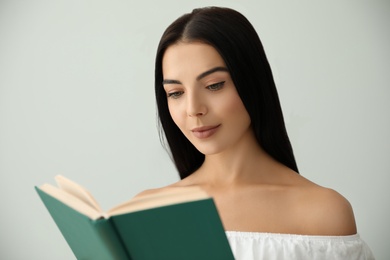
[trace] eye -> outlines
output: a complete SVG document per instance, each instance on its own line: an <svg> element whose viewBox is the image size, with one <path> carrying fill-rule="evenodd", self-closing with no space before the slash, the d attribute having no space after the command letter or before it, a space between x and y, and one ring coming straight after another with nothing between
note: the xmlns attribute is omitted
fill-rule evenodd
<svg viewBox="0 0 390 260"><path fill-rule="evenodd" d="M225 81L221 81L223 82L217 82L219 83L212 84L206 87L208 89L211 91L216 91L222 89L224 85Z"/></svg>
<svg viewBox="0 0 390 260"><path fill-rule="evenodd" d="M173 92L167 93L167 97L170 98L177 99L185 92L181 91L177 91Z"/></svg>

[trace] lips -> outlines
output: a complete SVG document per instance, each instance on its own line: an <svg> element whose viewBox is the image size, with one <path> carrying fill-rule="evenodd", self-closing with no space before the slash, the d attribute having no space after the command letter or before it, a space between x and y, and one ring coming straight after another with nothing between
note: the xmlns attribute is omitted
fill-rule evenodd
<svg viewBox="0 0 390 260"><path fill-rule="evenodd" d="M191 131L195 137L200 138L198 139L203 139L207 138L211 136L219 129L220 125L215 125L217 126L205 126L192 129Z"/></svg>

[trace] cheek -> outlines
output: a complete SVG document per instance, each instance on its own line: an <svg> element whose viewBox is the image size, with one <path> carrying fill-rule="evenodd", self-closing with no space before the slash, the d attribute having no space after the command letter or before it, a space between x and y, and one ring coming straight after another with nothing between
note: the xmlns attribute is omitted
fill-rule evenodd
<svg viewBox="0 0 390 260"><path fill-rule="evenodd" d="M223 108L223 112L227 115L233 116L234 117L235 115L249 118L249 116L245 108L245 107L237 93L234 94L229 96L224 103L225 105Z"/></svg>
<svg viewBox="0 0 390 260"><path fill-rule="evenodd" d="M172 119L176 125L180 128L181 128L181 124L182 122L181 117L181 113L177 106L173 105L170 105L168 102L168 109Z"/></svg>

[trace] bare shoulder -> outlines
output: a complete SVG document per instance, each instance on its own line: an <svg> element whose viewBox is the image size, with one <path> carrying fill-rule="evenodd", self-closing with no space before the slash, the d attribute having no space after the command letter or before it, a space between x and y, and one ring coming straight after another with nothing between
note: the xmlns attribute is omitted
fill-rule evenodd
<svg viewBox="0 0 390 260"><path fill-rule="evenodd" d="M340 194L334 190L315 185L310 185L310 186L302 190L300 207L303 214L303 218L310 233L321 235L352 235L357 233L356 224L352 207L348 200Z"/></svg>
<svg viewBox="0 0 390 260"><path fill-rule="evenodd" d="M174 187L174 186L169 185L171 186L167 186L158 188L148 189L141 192L137 194L134 198L138 198L143 196L152 195L157 195L165 192L170 189Z"/></svg>
<svg viewBox="0 0 390 260"><path fill-rule="evenodd" d="M137 194L134 198L138 198L144 196L152 195L156 195L164 193L170 190L174 190L180 188L187 187L181 184L180 180L179 182L171 184L170 185L158 188L148 189L141 192Z"/></svg>
<svg viewBox="0 0 390 260"><path fill-rule="evenodd" d="M163 188L154 188L156 189L151 189L145 190L137 194L134 198L137 198L148 195L157 194L161 193L161 192Z"/></svg>

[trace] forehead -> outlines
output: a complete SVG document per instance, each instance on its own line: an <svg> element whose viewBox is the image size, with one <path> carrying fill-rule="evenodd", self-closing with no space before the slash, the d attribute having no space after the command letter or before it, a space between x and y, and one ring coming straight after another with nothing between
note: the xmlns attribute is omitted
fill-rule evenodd
<svg viewBox="0 0 390 260"><path fill-rule="evenodd" d="M215 48L210 45L204 43L196 42L186 43L180 42L175 44L168 47L164 54L162 62L163 75L164 77L175 78L189 76L196 76L205 71L215 67L226 67L224 61Z"/></svg>

